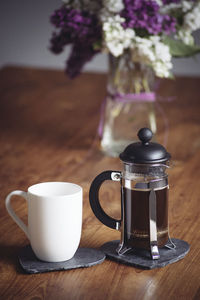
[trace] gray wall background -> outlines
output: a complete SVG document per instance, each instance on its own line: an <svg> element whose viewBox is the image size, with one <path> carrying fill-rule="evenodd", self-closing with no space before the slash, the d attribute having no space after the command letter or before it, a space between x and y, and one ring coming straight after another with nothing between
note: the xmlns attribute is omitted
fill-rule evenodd
<svg viewBox="0 0 200 300"><path fill-rule="evenodd" d="M40 67L62 69L64 69L65 62L70 49L59 55L54 55L48 50L49 42L53 28L49 21L49 17L55 8L60 7L62 3L61 0L37 0L33 1L29 0L0 0L0 40L1 44L0 49L0 67L7 65L16 65ZM184 59L174 59L174 72L175 74L200 76L200 54L194 58ZM85 70L92 71L105 72L107 69L107 64L106 55L100 54L85 67ZM198 43L200 44L200 32L197 32L196 37Z"/></svg>

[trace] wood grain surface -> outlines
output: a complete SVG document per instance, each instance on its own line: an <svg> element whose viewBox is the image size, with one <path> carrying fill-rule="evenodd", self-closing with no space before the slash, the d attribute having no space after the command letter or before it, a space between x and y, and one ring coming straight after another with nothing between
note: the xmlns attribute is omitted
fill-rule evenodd
<svg viewBox="0 0 200 300"><path fill-rule="evenodd" d="M72 300L109 299L143 299L200 300L200 140L200 78L178 78L174 81L166 80L161 81L159 88L159 95L164 96L156 107L156 111L159 131L157 136L159 142L163 143L168 132L167 149L172 155L174 167L169 171L170 193L169 215L170 233L172 237L183 239L190 243L191 249L188 255L182 260L164 268L151 270L142 270L107 260L100 265L89 268L41 274L27 275L22 272L18 262L17 255L19 251L28 241L24 234L8 215L5 208L4 199L9 192L16 189L26 190L32 184L44 181L70 181L81 185L84 190L83 226L81 242L82 247L98 247L108 241L120 238L120 233L104 226L94 216L89 206L88 194L90 185L93 178L102 171L108 169L121 170L122 166L118 158L108 158L99 149L99 143L97 133L101 104L105 96L106 76L92 73L84 74L72 81L66 78L62 71L58 71L13 67L6 67L0 70L0 217L0 299L39 299L58 300L67 299ZM104 184L100 191L101 203L107 213L116 218L120 218L120 188L119 183L110 182ZM27 209L25 201L18 197L13 197L12 203L17 214L26 222L27 218ZM168 101L168 96L175 96L174 101ZM166 133L166 121L168 128Z"/></svg>

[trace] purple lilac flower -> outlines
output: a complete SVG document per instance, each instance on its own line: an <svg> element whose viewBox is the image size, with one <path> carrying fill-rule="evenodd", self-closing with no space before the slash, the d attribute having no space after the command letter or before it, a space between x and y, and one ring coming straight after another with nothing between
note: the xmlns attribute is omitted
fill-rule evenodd
<svg viewBox="0 0 200 300"><path fill-rule="evenodd" d="M61 53L66 45L71 43L72 41L71 37L70 32L63 30L62 30L58 33L56 33L54 32L51 39L50 40L50 50L55 54L57 54Z"/></svg>
<svg viewBox="0 0 200 300"><path fill-rule="evenodd" d="M75 39L80 41L81 40L87 40L92 38L93 40L96 39L96 33L99 33L99 27L97 17L93 14L91 14L87 11L82 11L75 9L67 8L63 6L59 9L55 11L51 17L51 21L54 26L61 29L71 33L71 36L73 40Z"/></svg>
<svg viewBox="0 0 200 300"><path fill-rule="evenodd" d="M84 65L92 59L94 55L95 55L100 52L99 51L92 49L94 48L90 45L85 45L81 44L83 43L79 44L78 43L74 45L71 50L71 53L67 61L66 68L66 72L68 76L72 79L79 75Z"/></svg>
<svg viewBox="0 0 200 300"><path fill-rule="evenodd" d="M140 30L146 31L147 33L156 35L164 31L166 34L170 34L171 32L175 32L176 20L172 17L168 15L163 15L159 13L159 6L156 1L150 0L151 1L141 0L124 0L124 9L120 15L125 18L126 21L123 23L124 28L132 28Z"/></svg>
<svg viewBox="0 0 200 300"><path fill-rule="evenodd" d="M53 33L53 35L50 41L51 45L50 47L51 51L57 54L63 51L64 47L69 44L72 44L72 51L70 56L67 62L67 69L66 71L71 78L79 74L85 62L89 61L93 56L99 52L93 49L93 44L101 39L101 27L96 16L87 11L82 11L70 8L66 8L64 6L54 12L51 17L51 23L59 30L57 33Z"/></svg>

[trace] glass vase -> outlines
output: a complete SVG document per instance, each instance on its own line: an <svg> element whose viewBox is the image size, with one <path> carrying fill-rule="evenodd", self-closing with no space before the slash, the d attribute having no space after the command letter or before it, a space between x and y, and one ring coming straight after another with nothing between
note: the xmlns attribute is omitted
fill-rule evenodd
<svg viewBox="0 0 200 300"><path fill-rule="evenodd" d="M131 52L129 51L117 58L109 54L109 66L107 86L107 95L104 103L104 107L101 119L101 128L100 132L101 140L101 149L109 156L116 157L122 152L127 145L138 140L137 135L138 130L143 127L147 127L151 129L154 135L154 141L155 139L156 130L155 101L155 97L154 88L155 78L153 70L148 66L142 63L138 62L133 63L131 59Z"/></svg>

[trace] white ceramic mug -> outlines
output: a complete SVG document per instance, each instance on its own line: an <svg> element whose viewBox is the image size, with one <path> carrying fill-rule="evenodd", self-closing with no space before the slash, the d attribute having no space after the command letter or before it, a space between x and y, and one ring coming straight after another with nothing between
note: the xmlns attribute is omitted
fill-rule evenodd
<svg viewBox="0 0 200 300"><path fill-rule="evenodd" d="M71 259L74 255L79 245L80 241L82 225L82 188L78 185L72 183L60 182L44 182L29 187L27 192L17 190L12 192L6 197L5 203L8 212L13 219L24 232L30 241L33 250L35 254L40 260L52 262L57 262ZM14 195L19 195L28 201L28 227L23 222L15 213L11 206L11 197Z"/></svg>

